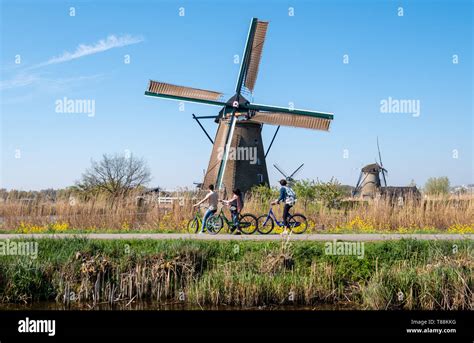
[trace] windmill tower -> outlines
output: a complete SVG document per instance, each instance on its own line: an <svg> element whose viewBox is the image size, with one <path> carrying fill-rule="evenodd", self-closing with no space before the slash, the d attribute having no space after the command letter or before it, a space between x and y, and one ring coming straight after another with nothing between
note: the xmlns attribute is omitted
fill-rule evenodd
<svg viewBox="0 0 474 343"><path fill-rule="evenodd" d="M265 152L261 135L263 124L278 125L277 129L270 144L270 148L281 125L327 131L333 118L333 113L319 112L251 103L243 94L253 93L257 76L264 43L269 22L261 21L254 17L251 21L234 95L226 101L223 97L223 93L195 88L185 87L154 81L150 81L145 95L167 99L192 102L221 107L217 116L207 117L193 117L205 132L213 146L208 166L202 186L204 188L211 184L216 185L217 189L229 191L234 188L238 188L245 192L255 185L260 184L269 184L267 168L265 159L268 153L269 149ZM213 141L198 120L211 118L219 125ZM236 151L241 152L248 157L253 154L254 159L242 158L241 153L236 159Z"/></svg>
<svg viewBox="0 0 474 343"><path fill-rule="evenodd" d="M361 169L361 172L356 186L353 192L353 197L373 198L382 191L382 186L380 176L382 174L385 187L386 189L387 185L385 173L389 172L383 167L379 145L378 138L377 139L377 145L380 165L378 162L371 164L367 165Z"/></svg>
<svg viewBox="0 0 474 343"><path fill-rule="evenodd" d="M380 192L381 186L381 181L379 175L382 169L382 167L377 163L367 165L361 169L359 180L353 193L354 197L360 197L364 198L368 197L372 198L376 196Z"/></svg>

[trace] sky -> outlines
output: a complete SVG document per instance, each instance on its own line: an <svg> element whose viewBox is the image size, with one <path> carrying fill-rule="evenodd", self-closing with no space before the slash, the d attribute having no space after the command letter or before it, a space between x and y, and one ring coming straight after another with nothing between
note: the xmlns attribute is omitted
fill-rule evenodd
<svg viewBox="0 0 474 343"><path fill-rule="evenodd" d="M276 163L289 173L305 163L297 178L327 180L335 176L342 184L356 185L361 166L375 162L379 139L388 185L404 186L413 181L421 187L429 177L448 176L452 185L474 183L473 98L472 48L473 44L473 1L258 1L112 1L24 1L0 0L1 21L0 106L1 157L0 188L30 190L67 187L73 184L90 164L105 154L130 154L145 159L152 173L151 186L168 188L193 187L193 182L200 182L207 167L212 146L191 115L217 115L218 107L186 103L183 110L178 102L143 96L149 79L217 91L232 95L239 69L235 56L241 56L252 16L270 22L252 101L259 103L315 110L335 113L330 132L282 127L266 160L271 183L275 183L281 176L272 165ZM95 107L70 113L59 107L65 100L86 100ZM266 125L263 129L264 146L268 146L276 127ZM213 137L218 126L211 120L203 123ZM401 109L393 106L398 100L415 107ZM381 108L390 101L388 111Z"/></svg>

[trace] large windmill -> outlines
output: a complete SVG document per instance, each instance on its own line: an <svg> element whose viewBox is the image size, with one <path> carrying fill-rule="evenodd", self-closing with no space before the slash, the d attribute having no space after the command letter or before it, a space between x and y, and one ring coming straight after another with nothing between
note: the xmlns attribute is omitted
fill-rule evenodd
<svg viewBox="0 0 474 343"><path fill-rule="evenodd" d="M264 152L261 132L263 124L278 125L277 129L270 145L272 144L280 125L327 131L333 117L332 113L319 112L251 103L243 94L253 93L268 25L268 22L252 18L238 76L234 95L227 100L223 99L223 93L201 89L179 86L150 80L147 90L144 95L180 101L186 101L221 107L219 113L214 117L218 127L214 141L208 136L213 145L209 163L202 185L204 189L210 184L216 185L218 189L230 190L234 188L239 188L244 192L257 184L269 184L265 158L268 152ZM237 150L253 149L256 153L256 159L235 159L231 154ZM207 117L197 117L193 115L200 125L198 119Z"/></svg>

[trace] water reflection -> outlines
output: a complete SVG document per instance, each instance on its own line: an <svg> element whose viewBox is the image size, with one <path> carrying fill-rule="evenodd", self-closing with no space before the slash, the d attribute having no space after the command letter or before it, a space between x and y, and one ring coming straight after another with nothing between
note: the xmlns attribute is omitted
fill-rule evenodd
<svg viewBox="0 0 474 343"><path fill-rule="evenodd" d="M37 302L29 304L0 304L0 310L33 310L100 310L152 310L156 311L179 310L254 310L260 311L288 310L352 310L357 309L355 305L350 303L332 304L320 304L312 306L278 305L259 306L251 307L229 306L225 305L215 306L192 304L180 302L168 303L139 301L135 301L130 303L124 302L117 302L113 304L103 303L94 305L86 303L74 304L67 306L61 303L51 302Z"/></svg>

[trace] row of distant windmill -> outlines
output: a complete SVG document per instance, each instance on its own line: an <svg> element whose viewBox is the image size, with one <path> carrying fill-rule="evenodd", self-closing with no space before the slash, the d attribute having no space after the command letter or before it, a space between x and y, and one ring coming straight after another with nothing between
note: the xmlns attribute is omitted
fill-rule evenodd
<svg viewBox="0 0 474 343"><path fill-rule="evenodd" d="M269 184L266 162L266 158L281 126L286 126L328 131L333 117L332 113L297 109L251 103L245 96L252 95L257 77L262 52L268 26L268 22L252 18L235 88L235 94L226 101L223 97L223 93L219 92L175 85L162 82L150 81L145 95L173 100L191 102L220 107L220 111L214 116L192 116L211 142L213 146L208 166L201 187L206 189L208 185L213 184L220 190L229 190L238 188L245 192L255 185L262 184ZM386 171L383 167L379 148L379 156L380 164L376 163L368 165L362 169L360 178L352 194L357 197L373 197L379 194L397 193L410 191L397 187L386 187ZM257 154L256 163L251 163L247 160L229 158L230 152L238 148L249 148L256 149ZM277 127L268 148L265 153L263 148L262 133L263 124L276 125ZM199 119L213 119L219 125L213 140L201 123ZM279 167L275 166L287 179L292 180L303 164L293 174L287 175ZM381 187L380 172L383 177L385 187Z"/></svg>

